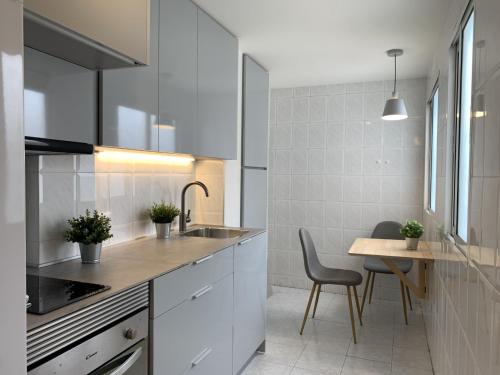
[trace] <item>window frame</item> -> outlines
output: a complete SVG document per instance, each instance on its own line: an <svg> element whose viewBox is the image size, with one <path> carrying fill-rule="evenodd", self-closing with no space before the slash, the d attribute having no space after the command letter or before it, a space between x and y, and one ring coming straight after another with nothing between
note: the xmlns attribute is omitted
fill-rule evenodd
<svg viewBox="0 0 500 375"><path fill-rule="evenodd" d="M454 89L453 108L453 165L452 208L452 235L457 244L466 245L469 238L464 238L459 234L459 199L460 195L459 186L459 177L461 146L460 144L462 127L462 96L463 92L462 88L463 58L463 53L464 49L463 42L465 29L472 15L475 15L473 3L470 3L467 8L458 27L457 35L452 43L452 47L454 54L454 81L455 85ZM469 142L469 165L468 167L469 171L468 178L469 182L467 196L467 230L466 235L468 237L470 225L470 193L471 165L470 161L471 151L471 142ZM473 25L473 36L475 31L474 23ZM469 119L469 129L471 125L471 119ZM473 81L473 73L470 80ZM471 98L472 96L472 87L471 89Z"/></svg>
<svg viewBox="0 0 500 375"><path fill-rule="evenodd" d="M428 153L428 162L427 169L428 167L427 200L427 209L429 213L436 214L437 208L437 158L438 154L437 149L437 142L439 122L439 77L438 77L431 92L430 98L427 103L429 110L429 118ZM435 124L434 120L434 108L437 107L437 120ZM434 155L436 164L435 171L435 175L433 175L433 167ZM436 149L433 151L434 141L434 136L436 136ZM434 190L432 180L434 176L434 185L435 189ZM434 208L432 204L434 198L435 203ZM435 98L437 99L437 103L435 103ZM434 134L434 129L437 132Z"/></svg>

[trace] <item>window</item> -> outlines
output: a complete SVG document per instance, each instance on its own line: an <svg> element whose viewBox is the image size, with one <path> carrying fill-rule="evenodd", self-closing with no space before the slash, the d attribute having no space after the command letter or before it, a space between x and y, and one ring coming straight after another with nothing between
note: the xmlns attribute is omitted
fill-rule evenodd
<svg viewBox="0 0 500 375"><path fill-rule="evenodd" d="M433 212L436 212L436 192L437 182L436 184L437 176L437 149L438 127L438 115L439 91L437 84L429 103L430 114L429 151L430 151L429 164L428 209Z"/></svg>
<svg viewBox="0 0 500 375"><path fill-rule="evenodd" d="M467 14L462 25L459 37L455 45L456 55L456 101L455 106L456 110L455 143L456 148L455 157L454 218L454 233L462 242L467 242L468 238L469 194L470 166L470 136L471 114L472 81L473 51L474 15L472 8Z"/></svg>

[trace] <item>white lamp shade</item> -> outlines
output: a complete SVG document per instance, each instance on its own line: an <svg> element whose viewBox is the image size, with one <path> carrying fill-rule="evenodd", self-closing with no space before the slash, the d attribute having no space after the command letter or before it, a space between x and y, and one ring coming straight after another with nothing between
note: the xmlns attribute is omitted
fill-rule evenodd
<svg viewBox="0 0 500 375"><path fill-rule="evenodd" d="M402 120L408 118L406 107L403 99L396 97L398 96L393 96L392 98L388 99L385 105L382 117L383 120L394 121L398 120Z"/></svg>

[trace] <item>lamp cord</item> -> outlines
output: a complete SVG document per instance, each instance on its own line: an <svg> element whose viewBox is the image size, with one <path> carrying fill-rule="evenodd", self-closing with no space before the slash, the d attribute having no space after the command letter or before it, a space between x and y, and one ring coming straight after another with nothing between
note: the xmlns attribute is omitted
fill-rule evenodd
<svg viewBox="0 0 500 375"><path fill-rule="evenodd" d="M397 70L396 65L397 67L396 61L397 57L398 56L394 55L394 79L393 96L397 95L396 94L396 76Z"/></svg>

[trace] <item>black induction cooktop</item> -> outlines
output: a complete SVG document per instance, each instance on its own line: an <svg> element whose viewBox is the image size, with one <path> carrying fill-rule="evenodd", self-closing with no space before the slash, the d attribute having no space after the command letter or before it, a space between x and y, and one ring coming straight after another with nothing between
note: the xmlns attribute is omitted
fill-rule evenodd
<svg viewBox="0 0 500 375"><path fill-rule="evenodd" d="M31 306L26 310L30 313L39 314L44 314L64 306L81 300L109 289L109 286L75 281L27 274L27 293Z"/></svg>

